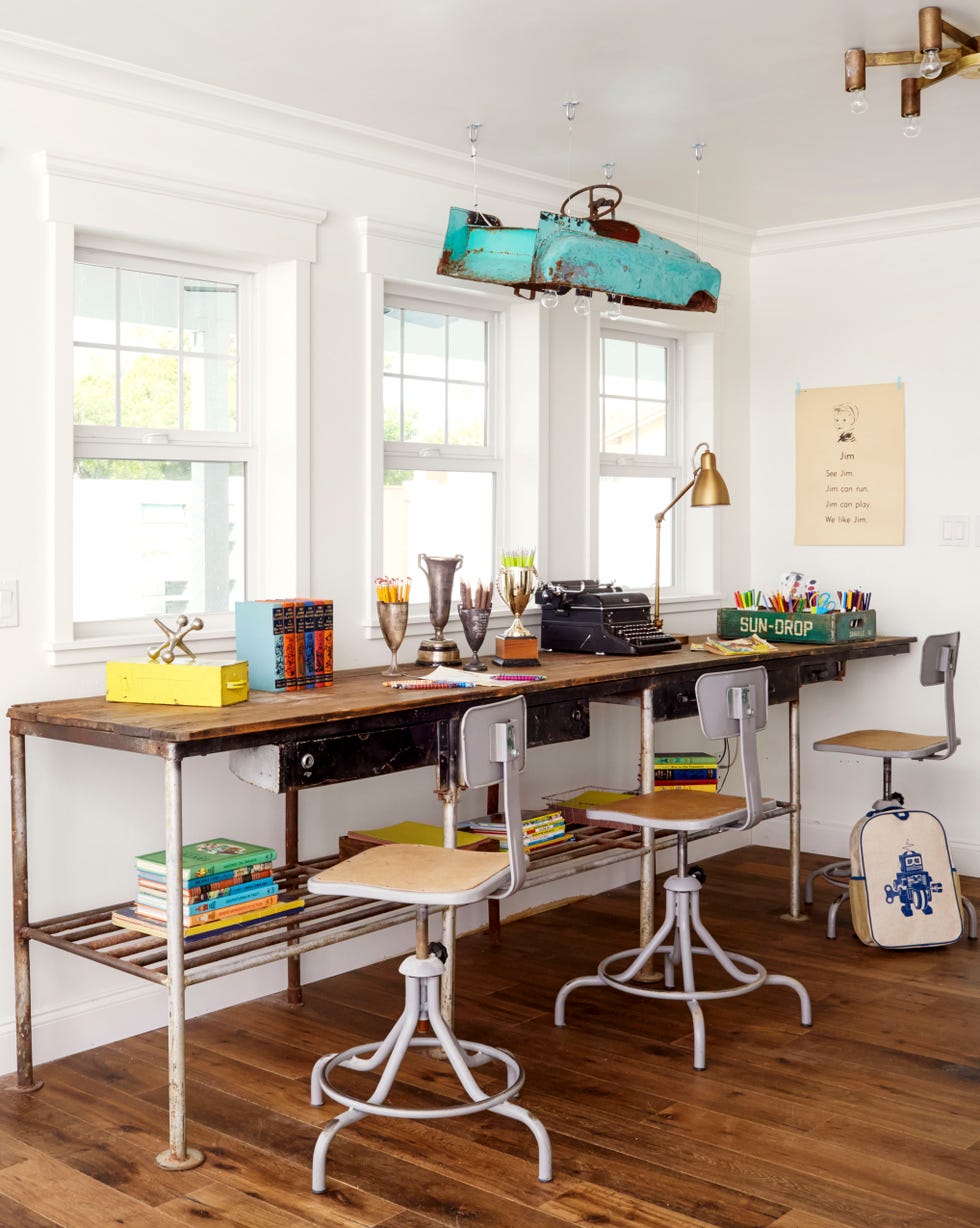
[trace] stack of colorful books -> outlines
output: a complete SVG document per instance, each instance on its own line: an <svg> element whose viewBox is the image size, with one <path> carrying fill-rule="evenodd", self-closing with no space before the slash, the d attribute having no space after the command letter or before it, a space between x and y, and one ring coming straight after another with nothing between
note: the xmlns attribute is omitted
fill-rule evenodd
<svg viewBox="0 0 980 1228"><path fill-rule="evenodd" d="M298 911L303 907L302 899L281 894L273 873L274 849L225 838L213 839L185 846L182 853L182 924L185 937L192 938ZM155 936L166 937L168 916L165 851L137 856L137 896L133 905L113 912L112 921L119 926Z"/></svg>
<svg viewBox="0 0 980 1228"><path fill-rule="evenodd" d="M320 599L246 600L235 603L236 655L249 664L249 685L252 690L293 691L331 686L333 682L333 601Z"/></svg>
<svg viewBox="0 0 980 1228"><path fill-rule="evenodd" d="M710 754L695 752L679 752L674 754L655 754L655 789L687 789L716 792L718 787L718 760Z"/></svg>
<svg viewBox="0 0 980 1228"><path fill-rule="evenodd" d="M524 810L522 816L524 846L528 851L570 841L574 835L567 831L563 812L559 808L544 811ZM503 815L490 815L486 819L474 820L466 824L467 830L475 834L497 838L501 851L509 849L507 829Z"/></svg>

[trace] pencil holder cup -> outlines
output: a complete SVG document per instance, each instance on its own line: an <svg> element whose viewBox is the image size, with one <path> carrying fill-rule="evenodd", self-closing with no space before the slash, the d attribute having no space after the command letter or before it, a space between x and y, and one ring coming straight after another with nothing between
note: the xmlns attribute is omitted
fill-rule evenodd
<svg viewBox="0 0 980 1228"><path fill-rule="evenodd" d="M391 652L391 662L389 667L381 672L386 676L391 677L401 676L403 672L397 664L397 652L403 642L407 629L409 605L407 601L389 602L377 601L377 610L380 628L386 644Z"/></svg>
<svg viewBox="0 0 980 1228"><path fill-rule="evenodd" d="M461 604L457 609L467 643L472 653L471 657L463 666L464 670L477 671L485 671L488 667L479 660L479 650L486 636L491 610L487 608L464 608Z"/></svg>

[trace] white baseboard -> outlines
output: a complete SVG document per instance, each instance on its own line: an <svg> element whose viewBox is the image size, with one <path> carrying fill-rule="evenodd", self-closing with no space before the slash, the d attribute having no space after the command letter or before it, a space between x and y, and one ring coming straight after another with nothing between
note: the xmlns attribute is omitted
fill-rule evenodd
<svg viewBox="0 0 980 1228"><path fill-rule="evenodd" d="M829 860L849 858L850 835L855 823L843 823L806 821L801 834L801 844L804 852L827 856ZM953 863L961 875L980 876L980 844L971 841L949 839L949 846ZM775 823L766 823L755 828L752 834L754 843L777 848L788 848L788 831Z"/></svg>

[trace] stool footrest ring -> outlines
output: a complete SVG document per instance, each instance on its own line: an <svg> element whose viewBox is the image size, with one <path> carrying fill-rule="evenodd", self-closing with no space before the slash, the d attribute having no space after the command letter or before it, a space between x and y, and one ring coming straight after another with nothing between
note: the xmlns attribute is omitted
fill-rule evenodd
<svg viewBox="0 0 980 1228"><path fill-rule="evenodd" d="M624 981L619 974L609 971L609 966L618 961L631 961L645 949L636 948L612 954L602 960L597 969L597 975L605 985L637 996L688 1001L701 1001L739 996L753 991L765 983L768 973L761 963L747 956L729 951L724 952L728 959L737 963L755 974L752 979L723 989L686 991L675 987L654 988L631 981ZM671 956L673 946L659 946L646 954ZM705 947L691 947L691 954L715 958L714 953Z"/></svg>
<svg viewBox="0 0 980 1228"><path fill-rule="evenodd" d="M507 1051L479 1043L459 1040L459 1047L468 1055L479 1054L490 1060L497 1060L506 1067L510 1081L501 1091L469 1103L433 1109L401 1108L360 1099L338 1089L331 1081L331 1074L351 1059L376 1050L377 1042L354 1046L334 1055L323 1067L320 1073L320 1082L324 1092L336 1102L363 1114L417 1120L457 1117L489 1109L513 1098L520 1092L525 1080L524 1072L513 1056ZM416 1049L441 1047L442 1041L435 1037L415 1037L409 1043L409 1048Z"/></svg>

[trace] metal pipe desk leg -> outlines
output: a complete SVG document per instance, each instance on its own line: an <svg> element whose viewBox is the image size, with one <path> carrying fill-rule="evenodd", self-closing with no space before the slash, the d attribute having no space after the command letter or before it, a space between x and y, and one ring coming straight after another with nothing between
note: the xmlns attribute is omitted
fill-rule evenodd
<svg viewBox="0 0 980 1228"><path fill-rule="evenodd" d="M655 927L656 833L651 829L645 827L641 836L644 852L640 865L640 919L639 931L641 948L645 948L653 936ZM655 785L655 723L653 713L653 693L651 688L645 688L641 697L641 710L639 776L640 791L645 794L653 792ZM639 981L652 982L662 980L662 974L654 965L651 959L637 975Z"/></svg>
<svg viewBox="0 0 980 1228"><path fill-rule="evenodd" d="M12 824L11 832L15 999L17 1083L8 1090L31 1093L42 1087L44 1082L35 1079L33 1064L29 939L23 935L29 919L28 871L26 825L26 782L25 739L23 735L11 734L10 743Z"/></svg>
<svg viewBox="0 0 980 1228"><path fill-rule="evenodd" d="M285 792L284 805L284 859L287 865L295 865L299 862L298 815L299 809L298 790L290 789ZM291 954L287 959L287 988L285 1001L287 1006L294 1007L303 1006L303 998L300 956ZM295 931L298 927L287 925L287 932L291 929Z"/></svg>
<svg viewBox="0 0 980 1228"><path fill-rule="evenodd" d="M454 1023L455 948L456 942L456 907L447 907L442 910L441 931L441 941L447 952L445 969L440 979L440 1006L442 1017L452 1030ZM440 791L443 804L444 845L455 848L459 789L454 781Z"/></svg>
<svg viewBox="0 0 980 1228"><path fill-rule="evenodd" d="M795 922L806 922L809 918L801 906L800 868L801 856L801 775L799 698L788 701L789 759L789 789L792 808L789 818L790 892L789 912L783 915L782 919Z"/></svg>
<svg viewBox="0 0 980 1228"><path fill-rule="evenodd" d="M167 945L169 1117L169 1149L156 1156L158 1166L170 1170L188 1170L203 1164L204 1158L202 1151L186 1147L185 985L184 974L184 946L181 869L182 865L182 786L181 763L171 746L164 763L165 787L167 910Z"/></svg>

